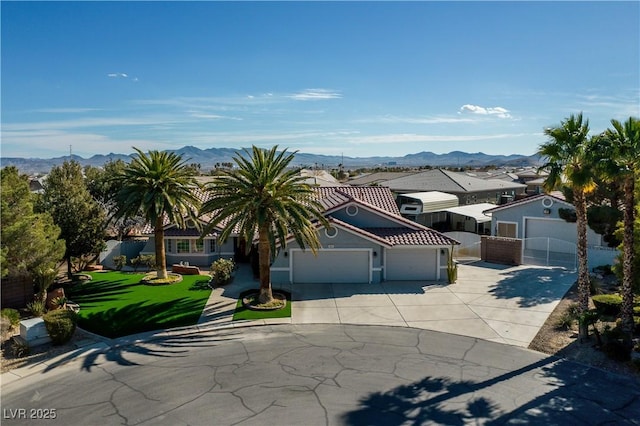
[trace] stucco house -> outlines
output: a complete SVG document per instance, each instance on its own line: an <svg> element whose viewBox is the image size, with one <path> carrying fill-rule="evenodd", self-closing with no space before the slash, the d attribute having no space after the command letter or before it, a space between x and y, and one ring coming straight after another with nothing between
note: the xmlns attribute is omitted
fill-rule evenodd
<svg viewBox="0 0 640 426"><path fill-rule="evenodd" d="M391 191L383 187L317 187L315 191L324 208L324 213L331 223L331 229L326 229L318 223L318 231L322 247L316 256L309 250L301 250L292 237L284 249L279 250L272 264L272 283L368 283L386 281L426 280L431 281L446 280L447 253L457 241L436 231L402 217ZM236 234L223 244L217 240L218 232L213 232L200 241L198 231L194 225L185 229L179 229L172 224L167 224L165 231L167 264L187 262L191 265L207 266L220 257L235 257L241 261L245 251L243 242ZM148 228L149 241L143 252L153 254L154 240L152 230Z"/></svg>
<svg viewBox="0 0 640 426"><path fill-rule="evenodd" d="M491 236L523 239L523 257L550 256L572 260L576 253L577 231L576 223L565 220L560 215L560 209L575 210L574 206L558 195L544 194L539 194L485 210L485 214L491 214ZM588 244L594 246L602 246L602 237L588 227L587 232Z"/></svg>
<svg viewBox="0 0 640 426"><path fill-rule="evenodd" d="M507 200L515 199L520 194L524 194L527 186L523 184L496 179L481 179L462 173L458 173L442 169L433 169L380 182L378 185L387 187L398 194L432 191L438 191L458 196L460 206L464 205L484 203L500 204Z"/></svg>

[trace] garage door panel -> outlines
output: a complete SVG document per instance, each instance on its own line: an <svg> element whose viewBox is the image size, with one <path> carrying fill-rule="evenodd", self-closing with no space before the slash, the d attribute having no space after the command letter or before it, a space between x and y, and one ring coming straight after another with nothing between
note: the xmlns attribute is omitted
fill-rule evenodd
<svg viewBox="0 0 640 426"><path fill-rule="evenodd" d="M563 220L549 220L533 219L527 218L525 224L525 249L540 250L547 250L548 244L552 244L549 248L554 251L565 252L571 252L575 251L576 232L576 224L567 222Z"/></svg>
<svg viewBox="0 0 640 426"><path fill-rule="evenodd" d="M309 251L292 251L293 275L293 282L298 283L368 283L370 280L370 270L369 251L360 250L356 251L326 250L321 250L315 255Z"/></svg>
<svg viewBox="0 0 640 426"><path fill-rule="evenodd" d="M386 273L386 279L391 281L396 280L437 280L436 252L433 250L388 250L386 253L385 265Z"/></svg>

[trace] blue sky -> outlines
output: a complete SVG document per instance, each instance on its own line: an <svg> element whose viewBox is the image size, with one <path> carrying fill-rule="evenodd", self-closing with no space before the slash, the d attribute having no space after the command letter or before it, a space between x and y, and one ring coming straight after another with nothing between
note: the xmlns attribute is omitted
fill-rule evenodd
<svg viewBox="0 0 640 426"><path fill-rule="evenodd" d="M202 148L280 145L301 152L351 156L402 155L424 151L444 153L456 150L494 154L533 154L545 139L542 130L581 110L590 121L593 134L608 128L610 120L640 116L640 2L628 2L178 2L1 2L2 70L2 156L47 158L72 153L86 157L97 154L134 152L132 147L165 150L190 145Z"/></svg>

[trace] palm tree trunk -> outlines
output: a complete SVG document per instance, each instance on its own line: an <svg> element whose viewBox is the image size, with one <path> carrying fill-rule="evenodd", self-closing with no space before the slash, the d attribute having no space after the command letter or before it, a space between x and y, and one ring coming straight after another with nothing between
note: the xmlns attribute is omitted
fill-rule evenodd
<svg viewBox="0 0 640 426"><path fill-rule="evenodd" d="M164 235L163 220L162 215L156 219L155 230L155 247L156 263L157 277L160 279L167 279L166 258L164 242Z"/></svg>
<svg viewBox="0 0 640 426"><path fill-rule="evenodd" d="M634 328L633 313L633 291L632 286L633 278L634 248L634 231L635 199L634 195L635 185L633 172L626 177L624 184L624 214L623 219L624 223L623 244L623 263L622 268L623 272L622 287L621 326L626 338L630 342Z"/></svg>
<svg viewBox="0 0 640 426"><path fill-rule="evenodd" d="M576 210L577 222L577 246L578 268L578 303L580 312L585 313L589 308L589 304L590 288L588 266L587 243L587 224L586 201L584 190L578 189L574 191L574 198Z"/></svg>
<svg viewBox="0 0 640 426"><path fill-rule="evenodd" d="M270 264L271 258L268 228L267 226L262 226L259 230L259 244L258 248L259 262L259 273L260 285L259 302L262 304L271 302L273 298L270 276Z"/></svg>

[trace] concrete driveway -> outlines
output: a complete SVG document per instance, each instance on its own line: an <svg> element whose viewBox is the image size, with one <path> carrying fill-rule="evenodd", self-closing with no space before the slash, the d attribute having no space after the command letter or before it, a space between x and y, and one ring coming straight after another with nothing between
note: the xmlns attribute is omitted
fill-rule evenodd
<svg viewBox="0 0 640 426"><path fill-rule="evenodd" d="M575 273L561 268L552 268L526 265L514 267L484 263L477 263L470 265L459 265L458 283L452 285L430 282L386 282L378 284L314 284L274 286L291 292L294 303L291 318L283 320L263 320L258 323L273 324L282 323L305 324L309 323L379 325L409 327L439 331L524 347L528 346L557 304L576 279ZM242 268L232 284L214 290L200 323L204 325L229 323L239 294L242 290L258 287L258 282L252 278L249 268Z"/></svg>

